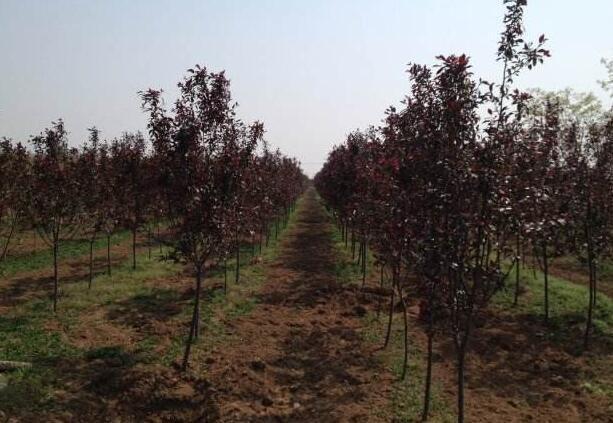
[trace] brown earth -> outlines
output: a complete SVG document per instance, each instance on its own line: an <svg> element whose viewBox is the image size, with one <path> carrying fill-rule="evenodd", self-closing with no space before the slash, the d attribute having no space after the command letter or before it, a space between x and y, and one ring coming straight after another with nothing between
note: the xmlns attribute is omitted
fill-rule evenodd
<svg viewBox="0 0 613 423"><path fill-rule="evenodd" d="M359 317L361 313L356 297L340 286L335 277L335 255L331 239L332 228L312 189L306 193L292 230L285 235L278 259L269 266L266 283L258 296L259 304L251 313L234 321L232 331L236 342L223 346L211 361L208 377L215 391L221 422L371 422L386 421L375 412L387 407L391 375L378 365L374 358L375 352L362 341L359 332L363 324Z"/></svg>
<svg viewBox="0 0 613 423"><path fill-rule="evenodd" d="M49 265L35 270L22 271L4 278L0 279L0 312L9 308L18 306L34 299L51 297L53 288L53 266ZM60 297L63 285L78 283L86 283L89 275L89 253L59 260L58 265ZM112 268L124 262L132 253L132 241L130 237L117 244L111 244L111 264ZM105 274L107 269L106 246L94 250L94 257L93 264L94 276ZM148 248L140 237L137 241L137 254L141 254Z"/></svg>
<svg viewBox="0 0 613 423"><path fill-rule="evenodd" d="M237 422L392 422L390 398L394 381L378 345L363 340L364 312L375 309L380 297L385 305L385 290L369 289L359 296L353 287L339 285L335 272L338 258L332 244L332 227L314 192L308 191L291 229L284 236L277 259L265 264L267 281L256 295L259 302L250 313L224 322L229 339L194 357L192 370L185 374L175 368L142 362L138 343L150 336L158 340L153 353L163 355L178 332L187 332L187 319L177 318L182 309L189 306L194 282L189 274L145 282L156 289L152 300L126 301L90 310L66 336L66 342L88 350L120 345L119 353L62 360L52 365L58 369L63 390L54 392L55 410L43 417L48 421L210 421ZM595 344L592 352L579 354L573 346L547 337L548 328L532 317L495 309L478 322L468 354L466 405L468 422L613 422L613 405L608 398L585 387L585 380L611 384L613 353L608 345ZM0 290L0 306L10 307L49 293L49 268L13 276ZM453 411L455 402L454 353L444 333L437 335L434 375L444 401ZM63 282L70 283L87 280L87 257L75 257L62 265ZM411 303L411 347L425 351L425 337L418 318L419 306ZM117 262L130 256L130 240L115 248ZM40 421L43 416L24 410L21 421ZM164 301L166 291L173 291L173 301ZM50 322L48 330L64 331ZM97 270L104 271L102 258Z"/></svg>

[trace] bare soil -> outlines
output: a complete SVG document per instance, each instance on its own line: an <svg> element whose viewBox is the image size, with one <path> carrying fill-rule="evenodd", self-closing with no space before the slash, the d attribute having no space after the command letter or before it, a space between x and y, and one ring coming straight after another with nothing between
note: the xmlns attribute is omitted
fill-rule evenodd
<svg viewBox="0 0 613 423"><path fill-rule="evenodd" d="M266 283L258 297L259 303L251 313L234 321L232 331L238 341L224 347L214 355L218 358L210 364L209 379L216 392L216 400L221 422L371 422L386 421L375 412L387 407L391 375L376 363L374 349L363 342L359 333L362 325L357 299L336 282L334 270L335 256L331 239L332 228L313 190L306 194L293 229L285 236L279 257L269 268Z"/></svg>
<svg viewBox="0 0 613 423"><path fill-rule="evenodd" d="M390 422L393 380L378 344L363 339L365 311L374 311L381 297L386 305L386 291L372 288L358 294L354 287L339 284L335 271L337 257L332 242L333 228L313 190L307 192L291 229L283 237L277 259L264 263L267 280L256 295L258 303L249 313L227 321L224 330L230 337L202 355L195 355L192 370L184 374L175 367L142 362L138 344L151 336L156 339L153 354L164 354L178 333L186 333L188 321L179 316L192 297L194 283L189 273L146 282L160 294L149 299L131 299L89 310L68 333L51 318L47 330L63 333L67 343L88 351L118 345L122 352L118 354L72 358L55 362L63 389L54 392L54 411L43 415L25 408L17 421L100 422L384 422ZM613 422L613 405L607 396L586 389L585 381L594 381L613 386L613 351L606 345L595 344L592 352L579 354L574 347L546 336L548 328L531 317L495 309L477 324L468 355L466 399L467 422ZM50 293L50 268L15 275L0 285L0 311ZM453 350L443 332L436 337L434 379L441 387L444 401L453 409L455 402L455 375ZM75 283L87 280L87 255L63 262L61 283ZM420 327L418 303L410 303L411 347L425 351L425 335ZM130 256L130 241L114 248L114 264ZM163 293L173 290L176 301L165 301ZM96 262L97 272L104 272L104 258ZM206 298L217 287L207 287Z"/></svg>

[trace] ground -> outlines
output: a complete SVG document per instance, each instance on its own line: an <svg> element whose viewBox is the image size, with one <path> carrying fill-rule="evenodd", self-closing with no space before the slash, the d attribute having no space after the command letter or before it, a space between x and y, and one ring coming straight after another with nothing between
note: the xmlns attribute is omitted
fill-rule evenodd
<svg viewBox="0 0 613 423"><path fill-rule="evenodd" d="M87 287L87 251L77 241L62 261L62 295L56 315L49 312L50 268L44 250L27 257L16 256L0 283L0 359L33 362L33 367L0 377L0 421L112 422L169 421L282 422L415 422L421 410L425 343L417 301L410 299L410 364L407 380L400 381L402 333L400 308L395 308L392 343L382 350L387 299L384 289L361 290L359 270L315 192L311 189L302 197L278 241L272 237L260 256L251 257L251 246L243 248L241 280L234 284L233 261L229 262L228 291L224 293L224 271L213 265L207 270L203 310L203 331L194 348L189 370L183 373L178 366L187 333L193 288L193 275L180 264L164 260L156 248L151 260L143 240L139 246L138 269L131 270L129 237L119 235L113 247L113 276L104 275L104 244L97 245L97 274L91 291ZM561 272L552 281L552 321L542 322L538 272L524 271L520 306L511 306L512 291L500 292L489 311L479 319L469 351L467 370L467 420L473 422L613 422L613 301L601 295L593 348L588 352L579 349L585 286L564 280ZM453 354L445 328L440 328L435 344L434 393L431 422L454 421L455 381ZM378 287L379 271L370 257L367 286Z"/></svg>

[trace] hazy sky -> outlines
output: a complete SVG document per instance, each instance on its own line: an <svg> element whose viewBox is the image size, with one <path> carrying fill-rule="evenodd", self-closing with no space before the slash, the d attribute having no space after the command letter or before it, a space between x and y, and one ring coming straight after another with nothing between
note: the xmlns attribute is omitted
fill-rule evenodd
<svg viewBox="0 0 613 423"><path fill-rule="evenodd" d="M406 66L408 62L432 64L437 54L465 53L471 56L477 75L493 79L500 74L500 65L494 61L503 11L502 0L221 0L215 1L93 0L0 0L0 135L24 141L61 116L65 120L72 144L79 144L86 136L86 128L96 124L109 139L125 131L144 130L146 121L136 92L150 87L165 89L167 102L174 100L176 83L187 69L198 62L215 71L225 69L229 77L234 99L240 104L239 116L247 121L258 119L265 122L268 142L301 160L309 175L317 171L332 146L341 142L348 131L380 122L388 105L398 104L407 91ZM520 80L520 86L559 89L570 86L580 90L591 90L606 98L595 81L605 76L600 57L613 57L613 0L529 0L526 23L529 39L546 33L553 58Z"/></svg>

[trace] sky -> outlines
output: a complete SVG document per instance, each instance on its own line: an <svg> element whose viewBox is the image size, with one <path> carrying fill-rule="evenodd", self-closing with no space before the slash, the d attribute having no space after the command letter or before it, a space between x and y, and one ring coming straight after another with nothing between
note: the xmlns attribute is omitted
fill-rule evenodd
<svg viewBox="0 0 613 423"><path fill-rule="evenodd" d="M124 0L0 0L0 136L24 142L59 118L64 119L72 145L79 145L87 138L87 128L96 125L109 140L125 131L145 131L146 121L137 92L149 88L163 88L168 105L176 99L176 84L190 67L200 63L213 71L225 70L230 79L233 98L239 104L238 115L245 121L263 120L268 143L299 159L310 177L320 168L332 146L340 144L351 130L380 124L387 106L398 105L408 92L407 63L434 64L437 54L469 54L476 76L497 81L502 68L494 59L504 11L502 0ZM516 81L519 88L537 87L554 90L570 87L580 91L592 91L611 104L596 82L606 76L600 58L613 58L613 0L529 0L526 14L527 39L535 39L545 32L553 58Z"/></svg>

